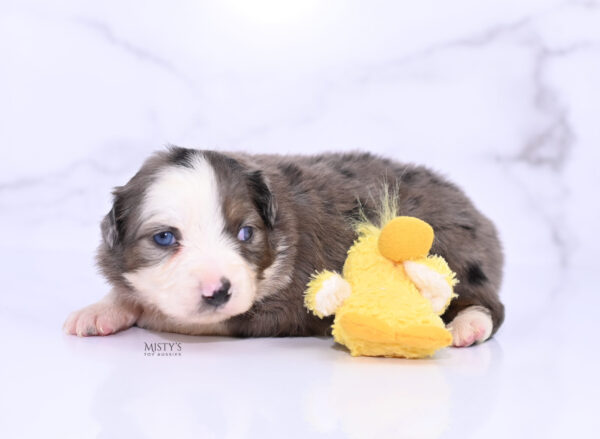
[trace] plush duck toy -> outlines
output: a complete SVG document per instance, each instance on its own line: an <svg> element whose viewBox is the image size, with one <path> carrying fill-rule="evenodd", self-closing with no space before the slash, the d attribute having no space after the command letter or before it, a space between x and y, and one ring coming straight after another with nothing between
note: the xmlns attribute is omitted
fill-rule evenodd
<svg viewBox="0 0 600 439"><path fill-rule="evenodd" d="M434 239L434 232L430 225L418 218L401 216L385 222L384 228L380 228L367 221L362 222L357 226L358 238L349 250L343 269L343 277L334 272L324 271L313 277L305 294L305 306L320 318L335 314L332 330L335 341L347 347L352 355L418 358L432 356L438 349L451 345L452 337L440 317L454 296L453 287L457 282L455 275L441 256L428 256Z"/></svg>

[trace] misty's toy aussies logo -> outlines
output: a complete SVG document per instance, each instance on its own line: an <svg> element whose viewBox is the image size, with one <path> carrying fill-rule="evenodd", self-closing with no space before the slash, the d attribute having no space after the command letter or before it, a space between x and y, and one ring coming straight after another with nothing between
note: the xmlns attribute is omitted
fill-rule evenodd
<svg viewBox="0 0 600 439"><path fill-rule="evenodd" d="M182 355L182 343L178 342L144 342L144 356L149 357L176 357Z"/></svg>

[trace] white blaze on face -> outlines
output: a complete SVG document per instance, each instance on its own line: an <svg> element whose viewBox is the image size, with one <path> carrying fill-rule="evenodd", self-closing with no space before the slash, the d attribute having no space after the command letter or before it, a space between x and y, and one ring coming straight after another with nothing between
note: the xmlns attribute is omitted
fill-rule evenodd
<svg viewBox="0 0 600 439"><path fill-rule="evenodd" d="M181 234L180 246L177 252L165 258L155 265L125 273L125 277L146 301L156 306L167 315L191 323L214 323L248 310L252 305L255 295L255 273L238 251L237 243L225 233L225 225L215 172L205 159L198 157L193 163L193 167L173 166L162 171L148 190L142 208L142 219L144 226L151 225L177 228ZM202 293L219 285L222 278L229 279L231 297L228 302L218 308L203 306Z"/></svg>

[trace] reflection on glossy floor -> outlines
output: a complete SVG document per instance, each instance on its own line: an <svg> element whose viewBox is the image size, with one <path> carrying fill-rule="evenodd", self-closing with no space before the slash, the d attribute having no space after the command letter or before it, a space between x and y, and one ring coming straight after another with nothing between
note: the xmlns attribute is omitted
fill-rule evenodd
<svg viewBox="0 0 600 439"><path fill-rule="evenodd" d="M57 304L49 304L41 284L35 293L21 299L22 311L3 312L0 329L3 349L0 435L4 437L39 437L51 432L51 438L119 437L238 438L272 437L429 438L500 437L587 437L598 424L594 406L598 391L597 378L598 354L587 345L586 335L592 331L592 307L578 303L580 295L574 292L573 300L547 302L539 318L518 322L513 317L495 339L473 348L443 350L431 360L407 360L352 357L328 338L236 339L152 333L138 328L105 338L79 338L62 334L56 318L68 310ZM149 355L150 346L156 343L172 343L165 351L179 354L170 356Z"/></svg>

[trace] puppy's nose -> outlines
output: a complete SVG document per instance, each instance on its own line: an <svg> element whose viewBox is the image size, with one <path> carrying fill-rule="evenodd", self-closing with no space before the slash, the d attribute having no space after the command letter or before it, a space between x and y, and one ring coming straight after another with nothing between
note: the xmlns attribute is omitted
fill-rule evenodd
<svg viewBox="0 0 600 439"><path fill-rule="evenodd" d="M217 289L213 291L211 295L203 295L203 302L212 306L217 307L226 303L230 299L231 295L229 291L231 286L230 281L225 278L221 278L221 286Z"/></svg>

